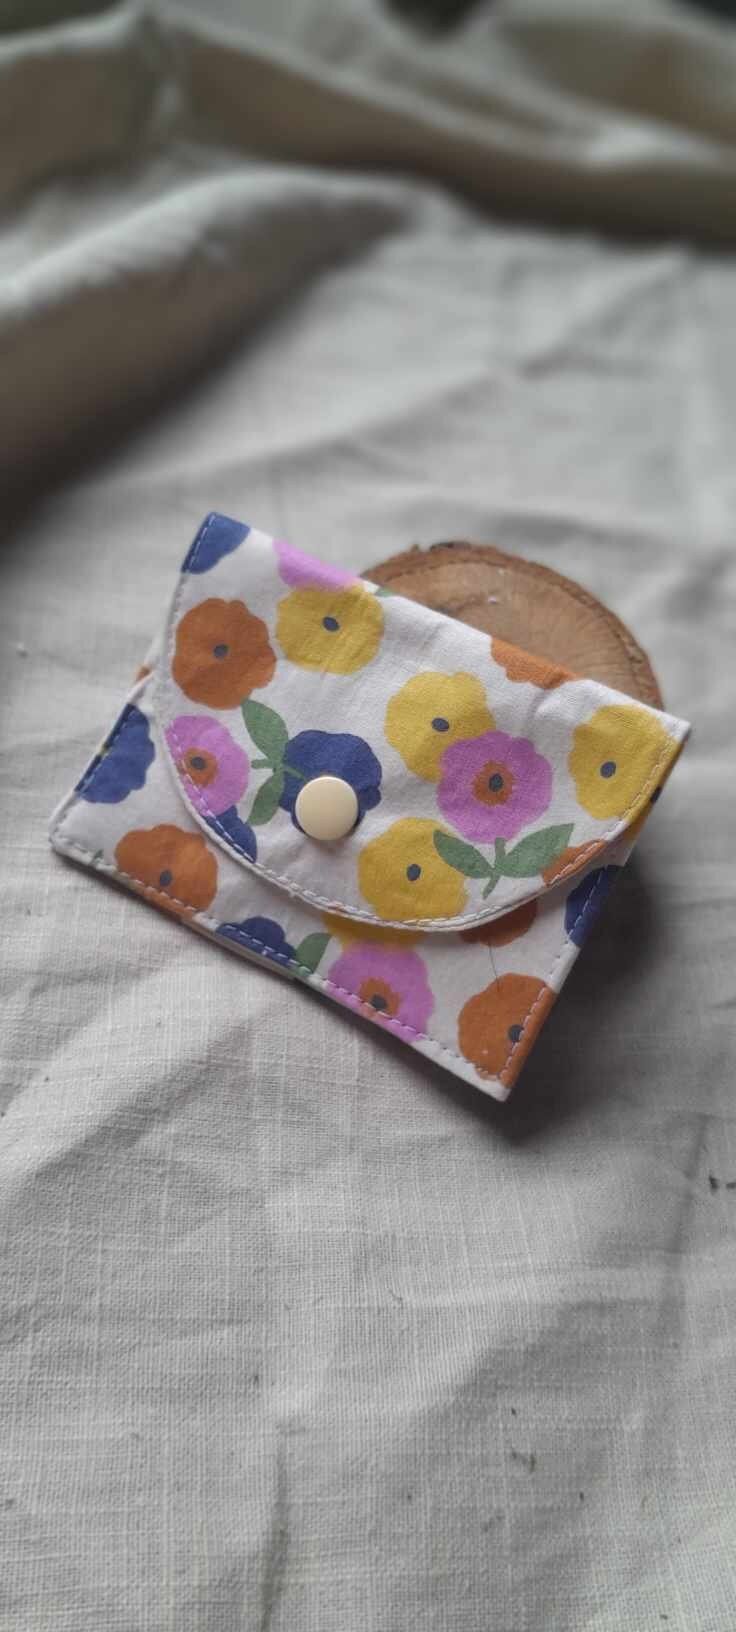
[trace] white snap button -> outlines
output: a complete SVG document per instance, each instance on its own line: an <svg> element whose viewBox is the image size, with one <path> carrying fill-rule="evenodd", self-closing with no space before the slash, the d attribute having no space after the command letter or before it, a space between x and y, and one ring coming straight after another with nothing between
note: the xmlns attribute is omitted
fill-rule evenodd
<svg viewBox="0 0 736 1632"><path fill-rule="evenodd" d="M295 802L295 815L301 829L310 837L323 841L339 839L349 833L355 825L359 812L358 798L350 783L331 775L324 775L313 778L302 787Z"/></svg>

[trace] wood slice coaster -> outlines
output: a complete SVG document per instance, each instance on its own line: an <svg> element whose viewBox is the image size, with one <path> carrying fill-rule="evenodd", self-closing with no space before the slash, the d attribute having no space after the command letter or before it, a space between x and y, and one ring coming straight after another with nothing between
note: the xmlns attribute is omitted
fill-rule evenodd
<svg viewBox="0 0 736 1632"><path fill-rule="evenodd" d="M434 544L425 550L417 546L365 571L363 576L376 583L473 626L526 651L611 686L659 709L663 706L659 685L646 654L620 619L579 584L540 564L511 556L489 545L457 541Z"/></svg>

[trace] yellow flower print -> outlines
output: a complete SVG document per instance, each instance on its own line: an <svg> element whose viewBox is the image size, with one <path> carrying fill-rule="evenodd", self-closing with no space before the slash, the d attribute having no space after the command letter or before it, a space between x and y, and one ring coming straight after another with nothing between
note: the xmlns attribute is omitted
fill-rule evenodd
<svg viewBox="0 0 736 1632"><path fill-rule="evenodd" d="M633 819L652 792L652 779L659 764L675 755L678 745L668 735L656 716L635 705L611 704L600 708L586 721L576 727L568 763L575 784L578 801L586 811L600 820L621 817L628 812Z"/></svg>
<svg viewBox="0 0 736 1632"><path fill-rule="evenodd" d="M381 918L399 920L435 919L456 916L466 906L466 893L462 875L443 860L435 849L434 836L439 824L431 819L403 818L365 845L357 862L360 891Z"/></svg>
<svg viewBox="0 0 736 1632"><path fill-rule="evenodd" d="M349 947L357 942L363 943L367 941L390 945L412 945L422 938L421 932L401 929L391 926L374 924L358 919L352 919L331 913L324 913L323 918L325 929L344 946Z"/></svg>
<svg viewBox="0 0 736 1632"><path fill-rule="evenodd" d="M426 671L411 678L389 702L386 714L385 731L388 740L401 756L408 769L427 780L438 781L440 774L440 761L446 749L457 741L480 736L494 728L495 721L487 706L484 688L476 677L462 672L454 674Z"/></svg>
<svg viewBox="0 0 736 1632"><path fill-rule="evenodd" d="M376 657L383 631L384 618L380 600L358 584L344 588L327 589L309 588L297 589L280 601L277 610L276 635L286 657L300 667L337 674L355 673Z"/></svg>

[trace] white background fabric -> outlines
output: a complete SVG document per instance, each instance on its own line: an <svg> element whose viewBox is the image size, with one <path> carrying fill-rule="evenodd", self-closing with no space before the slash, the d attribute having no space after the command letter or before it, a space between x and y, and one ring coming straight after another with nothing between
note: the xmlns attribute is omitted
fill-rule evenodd
<svg viewBox="0 0 736 1632"><path fill-rule="evenodd" d="M693 10L648 0L611 8L541 0L481 6L449 41L421 41L376 7L229 2L229 34L190 15L120 12L7 39L0 49L4 226L0 249L2 467L2 1120L0 1124L0 1627L7 1632L537 1632L731 1632L736 1623L734 1381L736 1170L733 1101L733 584L736 166L736 35ZM45 821L111 718L161 612L190 534L210 506L243 517L324 557L361 568L417 540L485 538L578 577L628 621L652 655L669 709L692 718L696 734L507 1108L496 1106L311 994L234 959L48 852Z"/></svg>

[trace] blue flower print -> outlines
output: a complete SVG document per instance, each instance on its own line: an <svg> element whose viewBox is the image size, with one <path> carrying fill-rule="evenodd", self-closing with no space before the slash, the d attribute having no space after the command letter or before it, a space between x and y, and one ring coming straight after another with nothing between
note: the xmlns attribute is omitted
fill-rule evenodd
<svg viewBox="0 0 736 1632"><path fill-rule="evenodd" d="M255 916L238 922L224 923L218 927L217 933L272 961L285 966L290 965L295 958L294 947L286 941L283 929L277 922L266 917Z"/></svg>
<svg viewBox="0 0 736 1632"><path fill-rule="evenodd" d="M257 843L255 834L250 824L241 819L234 804L223 812L206 820L215 832L223 832L240 853L253 863L257 860Z"/></svg>
<svg viewBox="0 0 736 1632"><path fill-rule="evenodd" d="M96 758L75 791L87 802L109 804L120 803L133 791L143 787L148 770L155 756L155 750L150 735L149 722L143 713L132 704L125 706L101 752Z"/></svg>
<svg viewBox="0 0 736 1632"><path fill-rule="evenodd" d="M380 802L381 765L368 744L362 738L346 733L333 733L316 730L305 730L287 742L283 755L284 785L279 805L291 814L292 822L299 827L294 812L296 799L304 783L319 775L333 775L349 783L357 794L359 809L359 819Z"/></svg>
<svg viewBox="0 0 736 1632"><path fill-rule="evenodd" d="M595 922L620 868L612 864L589 872L567 897L565 911L565 929L568 936L578 947L582 947Z"/></svg>
<svg viewBox="0 0 736 1632"><path fill-rule="evenodd" d="M207 516L183 562L182 571L200 574L214 567L221 558L235 550L249 534L250 528L246 525L214 512Z"/></svg>

